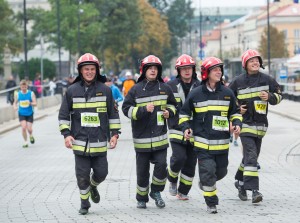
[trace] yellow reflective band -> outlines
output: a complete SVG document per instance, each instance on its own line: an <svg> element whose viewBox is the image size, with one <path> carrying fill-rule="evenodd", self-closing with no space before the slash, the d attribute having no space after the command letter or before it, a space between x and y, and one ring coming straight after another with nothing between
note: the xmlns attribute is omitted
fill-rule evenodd
<svg viewBox="0 0 300 223"><path fill-rule="evenodd" d="M166 181L162 182L158 182L152 179L152 184L157 185L165 185L166 183Z"/></svg>
<svg viewBox="0 0 300 223"><path fill-rule="evenodd" d="M264 136L266 133L266 131L260 130L256 130L245 127L243 127L240 133L250 133L255 135Z"/></svg>
<svg viewBox="0 0 300 223"><path fill-rule="evenodd" d="M189 118L187 117L183 117L185 118L180 118L179 121L179 125L183 123L184 122L189 121Z"/></svg>
<svg viewBox="0 0 300 223"><path fill-rule="evenodd" d="M216 196L217 192L217 190L215 190L211 192L205 192L204 190L203 195L204 196L209 197Z"/></svg>
<svg viewBox="0 0 300 223"><path fill-rule="evenodd" d="M207 106L203 107L195 107L195 112L198 113L212 111L228 111L229 107L227 106Z"/></svg>
<svg viewBox="0 0 300 223"><path fill-rule="evenodd" d="M70 126L65 124L63 124L59 126L60 131L64 130L65 129L69 129L70 131Z"/></svg>
<svg viewBox="0 0 300 223"><path fill-rule="evenodd" d="M109 124L110 131L112 129L121 129L121 124Z"/></svg>
<svg viewBox="0 0 300 223"><path fill-rule="evenodd" d="M166 139L158 142L154 142L152 143L152 147L157 147L165 145L169 144L168 143L168 139Z"/></svg>
<svg viewBox="0 0 300 223"><path fill-rule="evenodd" d="M192 184L192 182L190 181L188 181L182 178L180 178L180 182L186 185L191 186Z"/></svg>
<svg viewBox="0 0 300 223"><path fill-rule="evenodd" d="M93 147L89 149L87 149L87 151L89 150L90 152L90 153L105 152L107 151L107 147ZM72 147L73 150L78 151L84 152L85 148L84 146L74 145Z"/></svg>
<svg viewBox="0 0 300 223"><path fill-rule="evenodd" d="M233 121L234 119L238 119L242 122L243 119L241 115L233 115L230 117L230 121Z"/></svg>
<svg viewBox="0 0 300 223"><path fill-rule="evenodd" d="M282 98L282 96L276 93L274 93L275 96L277 100L277 103L275 104L279 104L281 102Z"/></svg>
<svg viewBox="0 0 300 223"><path fill-rule="evenodd" d="M80 198L84 200L87 200L89 198L90 194L90 192L87 192L89 193L82 195L84 194L80 194Z"/></svg>
<svg viewBox="0 0 300 223"><path fill-rule="evenodd" d="M155 106L167 105L165 104L167 104L167 100L156 100L158 101L149 102L151 101L142 103L137 103L136 106L139 107L145 106L150 103L151 103Z"/></svg>
<svg viewBox="0 0 300 223"><path fill-rule="evenodd" d="M168 166L168 171L169 175L173 178L177 178L177 177L179 173L177 173L173 172L170 168L170 166Z"/></svg>
<svg viewBox="0 0 300 223"><path fill-rule="evenodd" d="M243 99L248 99L252 98L259 97L260 91L258 92L256 92L244 94L240 94L236 97L240 100Z"/></svg>
<svg viewBox="0 0 300 223"><path fill-rule="evenodd" d="M156 147L163 146L163 145L167 145L168 143L168 139L166 139L161 141L150 143L134 143L134 147L136 148L145 149Z"/></svg>
<svg viewBox="0 0 300 223"><path fill-rule="evenodd" d="M246 171L245 172L244 170L243 175L246 176L258 177L258 172Z"/></svg>
<svg viewBox="0 0 300 223"><path fill-rule="evenodd" d="M177 103L180 103L181 102L181 98L179 97L174 98L176 99Z"/></svg>
<svg viewBox="0 0 300 223"><path fill-rule="evenodd" d="M138 107L134 107L132 111L132 118L133 120L137 120L137 115Z"/></svg>
<svg viewBox="0 0 300 223"><path fill-rule="evenodd" d="M169 134L169 136L170 140L171 138L174 139L183 140L184 136L183 138L183 135L175 134L176 133L173 133Z"/></svg>
<svg viewBox="0 0 300 223"><path fill-rule="evenodd" d="M84 108L93 108L102 107L106 107L106 102L89 102L85 103L73 103L72 109L73 107L73 109Z"/></svg>
<svg viewBox="0 0 300 223"><path fill-rule="evenodd" d="M96 111L100 113L105 112L107 112L107 108L106 107L104 108L97 108Z"/></svg>
<svg viewBox="0 0 300 223"><path fill-rule="evenodd" d="M167 103L167 108L171 110L174 114L175 115L176 114L176 110L175 106L168 104Z"/></svg>
<svg viewBox="0 0 300 223"><path fill-rule="evenodd" d="M239 166L238 170L243 171L244 171L244 167L240 166Z"/></svg>
<svg viewBox="0 0 300 223"><path fill-rule="evenodd" d="M229 148L229 144L217 145L208 145L200 142L194 141L194 146L198 148L204 149L217 151L220 150L228 150Z"/></svg>
<svg viewBox="0 0 300 223"><path fill-rule="evenodd" d="M144 196L148 195L149 191L150 190L145 191L141 191L138 189L136 190L137 194L138 194L142 196Z"/></svg>

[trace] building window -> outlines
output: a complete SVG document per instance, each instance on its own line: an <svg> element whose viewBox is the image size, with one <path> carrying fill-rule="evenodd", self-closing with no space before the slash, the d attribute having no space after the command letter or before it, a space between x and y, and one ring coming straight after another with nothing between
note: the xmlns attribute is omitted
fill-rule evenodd
<svg viewBox="0 0 300 223"><path fill-rule="evenodd" d="M295 29L294 32L294 38L296 39L300 39L300 29Z"/></svg>
<svg viewBox="0 0 300 223"><path fill-rule="evenodd" d="M285 40L287 40L288 36L288 33L286 29L284 30L282 30L282 31L284 35Z"/></svg>
<svg viewBox="0 0 300 223"><path fill-rule="evenodd" d="M294 53L296 54L300 54L300 44L295 44L294 49Z"/></svg>

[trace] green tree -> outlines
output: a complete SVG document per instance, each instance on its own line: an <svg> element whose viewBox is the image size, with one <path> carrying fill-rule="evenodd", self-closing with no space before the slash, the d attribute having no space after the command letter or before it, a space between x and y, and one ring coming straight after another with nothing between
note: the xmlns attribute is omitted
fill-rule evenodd
<svg viewBox="0 0 300 223"><path fill-rule="evenodd" d="M189 22L193 16L194 10L191 6L191 1L179 0L173 0L170 4L170 6L166 13L168 20L168 24L171 34L171 45L169 49L166 49L166 56L168 61L170 61L173 57L177 57L179 53L178 51L179 47L179 39L182 38L188 34L186 33L190 32L190 29Z"/></svg>
<svg viewBox="0 0 300 223"><path fill-rule="evenodd" d="M31 80L34 80L36 73L40 73L41 69L41 62L40 58L33 58L28 61L28 65L29 77L27 77ZM44 79L49 78L51 79L56 76L56 68L55 63L47 59L43 59L43 71L44 69L43 75ZM24 65L25 65L23 61L21 61L19 67L19 71L20 79L24 79L25 78L24 71Z"/></svg>
<svg viewBox="0 0 300 223"><path fill-rule="evenodd" d="M273 58L283 58L288 57L288 54L287 45L285 42L285 36L283 32L279 32L275 26L270 25L270 57ZM261 53L263 58L267 58L268 57L268 53L267 28L265 28L260 40L259 52Z"/></svg>
<svg viewBox="0 0 300 223"><path fill-rule="evenodd" d="M22 35L20 35L19 29L21 28L17 23L17 21L14 16L13 12L9 7L8 3L4 0L0 0L0 31L1 29L0 36L0 54L2 59L3 52L5 45L9 45L8 46L13 54L14 54L21 51L22 45Z"/></svg>

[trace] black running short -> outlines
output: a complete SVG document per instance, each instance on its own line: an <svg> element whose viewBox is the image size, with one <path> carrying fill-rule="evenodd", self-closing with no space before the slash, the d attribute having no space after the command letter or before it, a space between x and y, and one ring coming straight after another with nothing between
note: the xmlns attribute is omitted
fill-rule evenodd
<svg viewBox="0 0 300 223"><path fill-rule="evenodd" d="M19 115L19 121L21 121L25 120L27 122L33 123L33 114L29 116L25 116Z"/></svg>

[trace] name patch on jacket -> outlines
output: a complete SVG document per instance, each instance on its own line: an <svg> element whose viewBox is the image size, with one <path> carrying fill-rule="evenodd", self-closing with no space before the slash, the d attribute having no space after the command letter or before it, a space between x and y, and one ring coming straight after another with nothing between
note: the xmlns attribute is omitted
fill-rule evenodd
<svg viewBox="0 0 300 223"><path fill-rule="evenodd" d="M162 95L165 95L167 93L163 91L160 91L161 96Z"/></svg>
<svg viewBox="0 0 300 223"><path fill-rule="evenodd" d="M107 112L107 108L97 108L97 112L99 113L103 112Z"/></svg>
<svg viewBox="0 0 300 223"><path fill-rule="evenodd" d="M96 96L102 96L104 94L102 92L98 92L97 94L96 92Z"/></svg>
<svg viewBox="0 0 300 223"><path fill-rule="evenodd" d="M224 99L229 100L230 100L231 97L229 96L224 96Z"/></svg>

